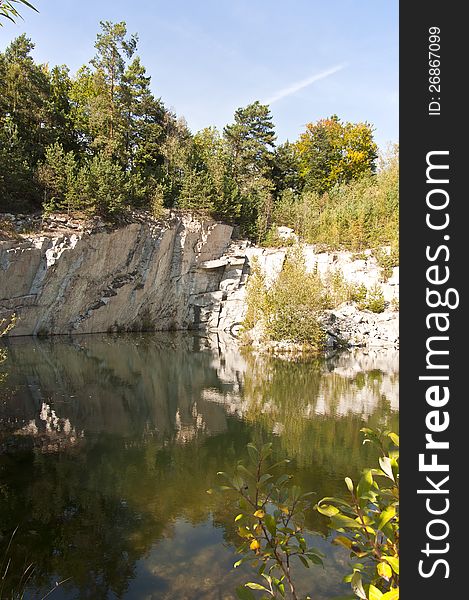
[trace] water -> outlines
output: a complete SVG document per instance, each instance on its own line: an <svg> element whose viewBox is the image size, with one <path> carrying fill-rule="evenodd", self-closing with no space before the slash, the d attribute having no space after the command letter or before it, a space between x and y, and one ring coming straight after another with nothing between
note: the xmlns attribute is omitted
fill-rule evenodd
<svg viewBox="0 0 469 600"><path fill-rule="evenodd" d="M366 424L397 429L398 361L397 351L349 352L324 360L289 362L241 354L231 341L186 334L138 334L122 336L99 335L43 340L19 338L8 341L8 360L0 368L8 374L0 385L0 558L11 560L6 582L13 589L29 563L35 568L26 585L24 598L42 598L60 581L66 580L47 597L59 600L93 599L235 599L234 588L252 577L248 566L232 570L238 539L233 522L233 509L224 498L205 491L217 483L216 471L232 471L238 459L246 457L246 443L272 441L276 458L290 457L295 481L306 491L315 490L318 497L345 494L344 476L357 477L363 467L374 463L372 448L362 445L359 429ZM298 569L299 587L317 600L333 598L350 590L341 580L347 570L348 554L328 541L326 519L311 510L306 521L317 546L326 554L325 568ZM19 527L8 550L10 536Z"/></svg>

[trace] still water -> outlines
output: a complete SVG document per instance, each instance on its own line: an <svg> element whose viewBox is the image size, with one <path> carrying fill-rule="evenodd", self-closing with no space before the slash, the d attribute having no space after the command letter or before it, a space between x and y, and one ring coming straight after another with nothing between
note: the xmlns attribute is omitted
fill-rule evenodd
<svg viewBox="0 0 469 600"><path fill-rule="evenodd" d="M30 563L33 567L24 598L42 598L52 589L51 600L94 599L233 600L235 587L252 577L248 566L233 570L237 537L233 521L235 514L225 498L205 493L217 482L216 471L233 471L238 460L246 457L246 444L272 441L276 457L290 459L295 482L305 491L317 491L317 498L345 494L344 476L355 477L376 458L369 445L362 446L359 430L365 425L398 428L398 353L390 350L345 352L327 359L292 362L240 353L233 341L190 334L135 334L117 336L99 335L41 340L26 338L11 339L6 346L9 358L0 368L6 374L0 382L0 562L11 560L2 597L20 586L19 580ZM299 589L317 600L330 599L350 591L341 581L348 564L347 553L329 543L325 518L311 511L306 520L315 545L325 553L325 568L298 569Z"/></svg>

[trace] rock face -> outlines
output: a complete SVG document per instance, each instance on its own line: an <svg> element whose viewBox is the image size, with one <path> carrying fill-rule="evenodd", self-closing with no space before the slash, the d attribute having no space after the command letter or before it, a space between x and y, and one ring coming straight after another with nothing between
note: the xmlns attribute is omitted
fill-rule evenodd
<svg viewBox="0 0 469 600"><path fill-rule="evenodd" d="M0 319L16 313L19 321L9 335L38 335L153 330L203 329L226 332L236 336L246 313L246 284L254 257L265 274L267 285L271 284L281 271L286 255L286 249L257 248L244 241L231 240L232 227L212 220L175 215L163 222L146 217L111 231L101 222L90 228L60 216L52 217L35 233L26 234L24 229L35 225L30 221L21 222L22 234L0 237ZM332 344L337 337L352 345L398 345L398 313L389 310L378 316L347 305L325 315L324 322ZM339 269L347 280L370 287L380 280L380 270L370 252L357 261L351 253L316 253L313 246L306 246L305 253L307 268L316 268L322 274ZM381 285L386 301L398 299L398 269L394 269L393 278Z"/></svg>
<svg viewBox="0 0 469 600"><path fill-rule="evenodd" d="M91 234L70 232L31 236L0 242L0 317L16 312L19 318L12 335L86 333L153 329L162 330L196 328L204 324L219 326L216 317L223 299L234 286L234 274L240 281L246 261L237 257L235 248L225 255L230 246L232 227L212 221L193 220L189 217L176 217L163 224L156 221L139 222L111 231L100 231Z"/></svg>
<svg viewBox="0 0 469 600"><path fill-rule="evenodd" d="M336 309L325 312L321 319L322 324L328 335L328 345L333 347L339 343L345 343L349 346L388 347L399 347L399 321L398 314L393 311L386 311L376 314L369 311L360 311L350 303L345 303Z"/></svg>

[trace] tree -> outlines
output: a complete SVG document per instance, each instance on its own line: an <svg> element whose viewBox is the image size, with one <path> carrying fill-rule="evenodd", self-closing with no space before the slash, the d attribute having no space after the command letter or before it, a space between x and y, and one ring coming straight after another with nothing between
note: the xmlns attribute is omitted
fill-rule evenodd
<svg viewBox="0 0 469 600"><path fill-rule="evenodd" d="M103 87L106 91L106 97L102 98L103 104L101 130L95 141L96 145L112 156L118 153L123 149L119 146L124 142L120 137L122 126L121 113L119 105L119 89L125 69L127 59L132 57L136 49L138 37L134 34L127 38L127 30L125 22L114 23L107 21L100 21L102 32L97 35L95 46L97 53L91 63L96 68L96 77L101 80Z"/></svg>
<svg viewBox="0 0 469 600"><path fill-rule="evenodd" d="M22 18L16 6L14 6L19 4L23 5L37 12L37 9L26 0L0 0L0 16L13 22L15 22L17 18ZM0 19L0 21L0 27L4 25Z"/></svg>
<svg viewBox="0 0 469 600"><path fill-rule="evenodd" d="M164 158L161 147L166 135L166 127L168 119L168 114L161 100L154 97L150 88L151 78L146 75L146 69L141 63L140 58L136 57L123 73L118 96L123 115L123 127L125 162L128 169L139 172L143 177L159 177Z"/></svg>
<svg viewBox="0 0 469 600"><path fill-rule="evenodd" d="M32 171L28 163L28 155L24 145L18 134L18 128L10 117L0 120L0 205L3 210L22 212L29 210L38 200L40 193Z"/></svg>
<svg viewBox="0 0 469 600"><path fill-rule="evenodd" d="M38 178L44 189L44 201L43 205L44 209L49 211L66 209L68 211L73 208L78 208L74 199L74 194L76 186L76 181L77 165L73 151L65 152L63 146L57 142L46 149L45 161L38 168Z"/></svg>
<svg viewBox="0 0 469 600"><path fill-rule="evenodd" d="M277 198L286 190L297 194L301 192L304 183L300 175L300 159L296 145L291 143L287 140L286 142L278 146L275 150L273 158L273 167L272 176L275 188Z"/></svg>
<svg viewBox="0 0 469 600"><path fill-rule="evenodd" d="M224 128L224 136L228 151L229 159L229 171L237 191L236 201L241 205L240 220L245 234L258 239L262 238L269 228L272 205L272 194L273 186L271 181L273 150L276 137L269 107L256 101L245 108L239 108L234 114L234 123ZM234 190L232 185L232 194Z"/></svg>
<svg viewBox="0 0 469 600"><path fill-rule="evenodd" d="M18 129L18 135L23 142L31 163L34 164L43 157L45 146L52 142L53 130L51 126L51 109L49 101L51 91L48 69L42 65L36 65L32 57L31 53L35 46L30 39L23 34L11 42L4 52L0 57L0 119L4 120L8 115Z"/></svg>
<svg viewBox="0 0 469 600"><path fill-rule="evenodd" d="M241 180L265 175L270 170L275 138L274 127L269 107L257 101L244 108L237 109L234 116L234 123L224 128L224 136L232 157L234 174Z"/></svg>
<svg viewBox="0 0 469 600"><path fill-rule="evenodd" d="M373 139L373 129L368 123L342 123L335 114L329 118L307 124L306 130L300 137L296 144L300 165L300 173L308 190L323 193L338 184L346 183L350 181L375 172L377 155L377 146Z"/></svg>
<svg viewBox="0 0 469 600"><path fill-rule="evenodd" d="M106 218L112 220L124 211L129 195L129 180L122 168L105 153L99 153L85 163L78 172L76 183L76 202L77 206Z"/></svg>

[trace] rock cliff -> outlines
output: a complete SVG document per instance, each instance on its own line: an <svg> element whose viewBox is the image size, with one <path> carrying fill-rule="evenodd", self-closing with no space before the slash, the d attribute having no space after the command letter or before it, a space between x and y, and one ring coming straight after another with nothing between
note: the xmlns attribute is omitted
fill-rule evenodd
<svg viewBox="0 0 469 600"><path fill-rule="evenodd" d="M247 242L232 240L233 227L211 220L175 214L163 221L145 217L118 228L109 229L101 222L88 227L60 215L43 222L38 230L6 236L0 240L0 318L16 313L19 321L9 335L37 335L156 330L204 329L227 332L236 335L246 310L245 287L254 256L270 282L277 276L283 265L286 249L266 249L254 247ZM376 319L371 313L357 315L355 309L343 308L330 316L327 324L333 337L345 329L351 344L396 345L398 340L398 314L390 311ZM306 267L325 273L330 270L340 270L348 281L371 286L380 280L380 270L370 253L358 260L350 253L316 253L313 246L305 248ZM398 268L382 289L388 303L398 296ZM18 218L3 214L0 219L11 224L11 230L18 229Z"/></svg>

